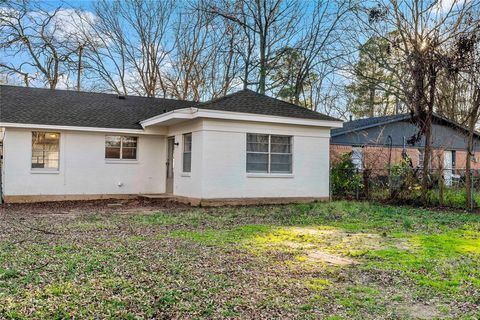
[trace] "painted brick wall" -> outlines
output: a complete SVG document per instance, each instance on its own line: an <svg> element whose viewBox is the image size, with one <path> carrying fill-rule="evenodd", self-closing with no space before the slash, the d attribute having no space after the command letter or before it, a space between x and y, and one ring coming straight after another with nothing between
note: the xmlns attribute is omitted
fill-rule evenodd
<svg viewBox="0 0 480 320"><path fill-rule="evenodd" d="M364 146L364 167L376 170L381 170L388 167L389 152L390 152L388 147L368 146ZM330 145L331 160L332 165L338 162L342 154L349 153L353 150L351 146L337 145ZM443 159L444 149L434 149L432 156L432 168L439 168L443 167ZM412 165L415 167L423 165L419 161L419 150L416 148L407 148L406 151L412 161ZM458 150L456 153L456 168L460 170L465 168L466 152ZM402 157L402 148L392 148L391 155L391 163L394 164L399 163ZM475 153L476 162L472 162L472 169L480 170L480 151Z"/></svg>

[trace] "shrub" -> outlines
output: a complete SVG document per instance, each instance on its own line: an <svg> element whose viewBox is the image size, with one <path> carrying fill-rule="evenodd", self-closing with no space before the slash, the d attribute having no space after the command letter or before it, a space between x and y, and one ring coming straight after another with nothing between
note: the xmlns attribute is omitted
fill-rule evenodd
<svg viewBox="0 0 480 320"><path fill-rule="evenodd" d="M359 173L351 159L351 153L343 154L338 162L332 166L331 173L332 190L333 194L350 194L354 193L358 190L361 190L363 187L361 174Z"/></svg>

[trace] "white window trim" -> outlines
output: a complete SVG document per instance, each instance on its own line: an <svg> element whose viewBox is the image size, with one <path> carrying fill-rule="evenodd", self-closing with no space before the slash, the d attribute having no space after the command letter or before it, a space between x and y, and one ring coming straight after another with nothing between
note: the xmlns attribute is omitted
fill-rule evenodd
<svg viewBox="0 0 480 320"><path fill-rule="evenodd" d="M294 177L294 149L293 135L276 134L256 133L250 132L246 134L246 156L250 153L255 154L268 154L268 172L248 172L247 165L248 163L247 158L245 162L247 177L269 177L273 178L275 177L290 178ZM286 173L278 172L271 172L271 154L272 156L271 147L271 137L273 136L282 137L286 137L290 138L290 153L272 153L275 155L279 154L280 155L291 155L291 172L284 172ZM248 134L261 135L268 135L268 152L254 152L248 151Z"/></svg>
<svg viewBox="0 0 480 320"><path fill-rule="evenodd" d="M106 136L105 134L104 145L104 155L105 163L108 164L116 164L121 163L123 164L127 163L132 164L137 164L139 161L139 147L140 141L139 137L135 135L131 135L107 134ZM120 145L120 154L120 158L110 158L106 158L105 153L107 147L106 144L106 137L108 136L118 136L122 137ZM134 159L125 159L121 158L122 156L123 142L123 137L132 137L136 138L136 158Z"/></svg>
<svg viewBox="0 0 480 320"><path fill-rule="evenodd" d="M61 151L62 153L62 144L63 134L60 132L44 130L33 130L32 132L31 130L30 141L30 173L33 174L60 174L62 156ZM59 134L58 147L59 145L58 155L59 153L58 160L58 168L32 168L33 149L33 145L32 141L33 137L33 132L55 133Z"/></svg>

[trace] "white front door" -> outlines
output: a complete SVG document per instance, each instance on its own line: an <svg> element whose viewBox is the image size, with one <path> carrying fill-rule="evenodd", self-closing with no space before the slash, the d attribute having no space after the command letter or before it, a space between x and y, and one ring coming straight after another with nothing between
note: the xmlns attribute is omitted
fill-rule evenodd
<svg viewBox="0 0 480 320"><path fill-rule="evenodd" d="M453 166L452 151L444 151L444 177L445 185L447 186L451 186L452 184Z"/></svg>

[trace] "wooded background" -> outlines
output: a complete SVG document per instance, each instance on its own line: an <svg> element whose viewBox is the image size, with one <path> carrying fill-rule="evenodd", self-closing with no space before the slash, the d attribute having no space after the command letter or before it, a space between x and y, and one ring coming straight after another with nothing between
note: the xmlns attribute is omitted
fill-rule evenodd
<svg viewBox="0 0 480 320"><path fill-rule="evenodd" d="M431 129L432 113L436 112L467 127L469 131L469 156L474 147L472 137L480 115L480 0L385 0L373 1L345 0L306 1L296 0L166 0L158 1L136 0L103 0L87 2L20 1L0 1L0 83L60 89L112 92L122 95L137 95L199 101L219 97L242 88L249 88L324 113L346 119L351 115L355 118L410 112L420 131L410 141L425 139L424 169L426 173L431 157Z"/></svg>

